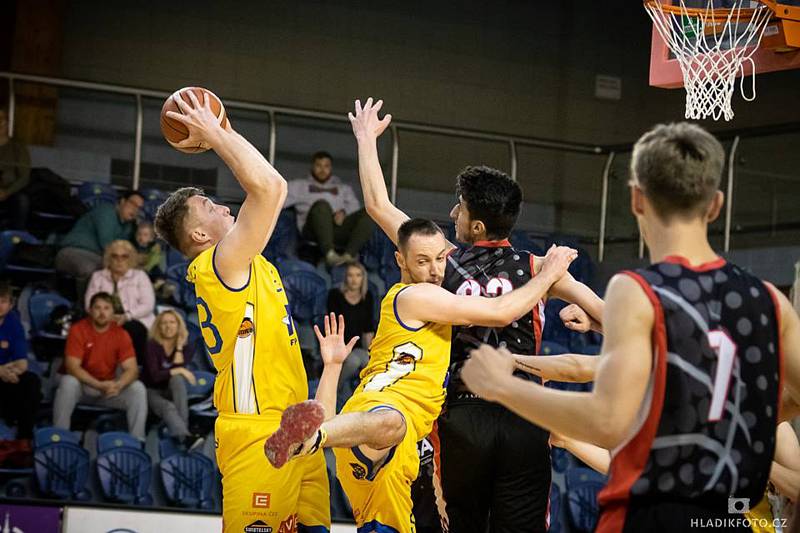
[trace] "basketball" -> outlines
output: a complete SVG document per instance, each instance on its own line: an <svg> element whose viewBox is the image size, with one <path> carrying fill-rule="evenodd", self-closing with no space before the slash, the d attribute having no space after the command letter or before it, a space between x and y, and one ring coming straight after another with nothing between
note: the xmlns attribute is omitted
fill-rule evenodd
<svg viewBox="0 0 800 533"><path fill-rule="evenodd" d="M204 93L209 96L211 110L218 118L223 128L228 126L228 121L224 107L221 101L214 93L207 89L199 87L185 87L175 92L166 99L162 107L160 119L161 132L168 143L178 150L187 153L197 153L207 151L210 147L202 143L189 147L179 147L177 144L186 139L189 134L187 126L179 121L166 116L168 111L181 112L173 98L174 94L179 94L184 101L192 105L188 92L193 91L202 106L204 101Z"/></svg>

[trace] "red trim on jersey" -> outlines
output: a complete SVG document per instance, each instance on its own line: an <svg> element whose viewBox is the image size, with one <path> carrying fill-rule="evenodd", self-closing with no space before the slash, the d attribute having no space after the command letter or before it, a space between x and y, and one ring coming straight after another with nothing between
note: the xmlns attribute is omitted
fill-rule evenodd
<svg viewBox="0 0 800 533"><path fill-rule="evenodd" d="M766 283L764 284L772 300L775 310L777 330L777 345L779 375L777 402L777 420L780 420L782 402L782 398L784 369L784 360L783 345L781 341L781 328L782 324L781 319L781 309L780 302L772 287Z"/></svg>
<svg viewBox="0 0 800 533"><path fill-rule="evenodd" d="M597 495L601 510L601 514L596 533L617 533L623 531L631 487L641 475L646 464L659 423L663 405L666 380L667 346L666 327L661 303L650 286L639 274L629 271L622 272L629 276L639 284L652 304L654 312L654 324L652 334L654 353L654 378L650 409L646 419L637 433L614 457L611 463L608 485Z"/></svg>
<svg viewBox="0 0 800 533"><path fill-rule="evenodd" d="M700 264L701 265L692 265L685 257L677 255L671 255L664 258L663 262L679 264L690 270L697 272L704 272L717 269L722 267L726 264L726 260L720 256L716 260Z"/></svg>
<svg viewBox="0 0 800 533"><path fill-rule="evenodd" d="M473 243L473 246L485 247L490 248L511 247L512 245L508 239L504 239L502 240L498 240L492 241L488 240L482 241L477 241Z"/></svg>
<svg viewBox="0 0 800 533"><path fill-rule="evenodd" d="M432 482L434 491L434 498L441 524L442 530L446 533L449 529L449 518L446 511L446 501L442 484L441 461L441 446L438 434L438 420L434 422L430 435L429 433L429 439L433 448L433 455L434 469Z"/></svg>
<svg viewBox="0 0 800 533"><path fill-rule="evenodd" d="M546 300L543 298L534 306L531 312L535 338L535 354L540 354L543 331L543 326L541 318ZM532 279L536 276L535 265L535 255L529 252L529 256L531 279Z"/></svg>

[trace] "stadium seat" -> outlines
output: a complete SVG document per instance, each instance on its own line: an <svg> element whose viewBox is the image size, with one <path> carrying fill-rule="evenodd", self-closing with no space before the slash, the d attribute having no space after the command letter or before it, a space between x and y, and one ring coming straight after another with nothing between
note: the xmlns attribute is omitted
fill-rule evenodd
<svg viewBox="0 0 800 533"><path fill-rule="evenodd" d="M12 258L13 251L18 243L25 243L35 245L39 245L44 244L29 232L13 230L7 230L0 233L0 269L9 275L16 274L26 274L49 275L56 273L54 268L36 266L32 266L21 264L15 264Z"/></svg>
<svg viewBox="0 0 800 533"><path fill-rule="evenodd" d="M187 259L181 252L167 245L166 248L166 263L167 269L175 264L186 263Z"/></svg>
<svg viewBox="0 0 800 533"><path fill-rule="evenodd" d="M590 344L583 347L581 353L585 355L599 355L601 351L601 345L594 344Z"/></svg>
<svg viewBox="0 0 800 533"><path fill-rule="evenodd" d="M606 485L607 477L590 468L576 467L569 469L566 473L566 485L569 517L572 531L576 532L587 533L594 531L597 522L599 509L597 498L597 493Z"/></svg>
<svg viewBox="0 0 800 533"><path fill-rule="evenodd" d="M551 462L553 470L558 473L562 473L566 471L569 466L569 460L568 453L565 449L558 447L551 447Z"/></svg>
<svg viewBox="0 0 800 533"><path fill-rule="evenodd" d="M175 288L174 298L179 305L185 310L194 310L196 306L196 299L194 287L186 278L189 263L184 261L167 267L166 274L167 282L172 284Z"/></svg>
<svg viewBox="0 0 800 533"><path fill-rule="evenodd" d="M309 262L298 259L283 258L285 259L278 259L275 261L275 265L282 277L295 272L301 271L317 273L316 267Z"/></svg>
<svg viewBox="0 0 800 533"><path fill-rule="evenodd" d="M303 270L297 270L282 275L284 285L291 308L292 317L296 320L312 323L317 323L326 312L327 298L327 286L323 278L315 272Z"/></svg>
<svg viewBox="0 0 800 533"><path fill-rule="evenodd" d="M157 189L150 188L148 189L144 189L140 191L144 199L144 205L142 209L142 213L146 219L152 222L154 220L156 212L159 206L165 201L168 196L167 192Z"/></svg>
<svg viewBox="0 0 800 533"><path fill-rule="evenodd" d="M98 454L121 447L137 449L141 450L144 446L144 443L129 433L120 431L110 431L112 432L99 433L97 440L97 450Z"/></svg>
<svg viewBox="0 0 800 533"><path fill-rule="evenodd" d="M544 341L541 343L541 347L540 351L541 355L556 355L568 353L568 349L564 346L558 343L550 341Z"/></svg>
<svg viewBox="0 0 800 533"><path fill-rule="evenodd" d="M561 492L558 486L554 482L551 486L549 505L549 524L548 533L560 533L564 530L561 515L562 509Z"/></svg>
<svg viewBox="0 0 800 533"><path fill-rule="evenodd" d="M209 396L213 392L215 377L216 377L213 373L198 370L193 372L197 381L195 385L187 384L187 391L189 400L203 399Z"/></svg>
<svg viewBox="0 0 800 533"><path fill-rule="evenodd" d="M183 507L189 507L205 509L213 508L212 491L214 468L212 461L205 456L195 453L178 453L162 459L159 464L161 475L166 497L171 504Z"/></svg>
<svg viewBox="0 0 800 533"><path fill-rule="evenodd" d="M61 339L66 337L60 333L46 331L46 328L50 321L51 315L54 309L60 306L64 306L71 310L73 304L68 300L59 294L54 292L40 292L31 296L28 304L30 316L31 334L32 337L39 337Z"/></svg>
<svg viewBox="0 0 800 533"><path fill-rule="evenodd" d="M175 439L167 434L165 434L159 438L158 448L159 452L159 460L162 460L166 458L176 454L180 451L176 443ZM166 432L166 428L164 425L164 431Z"/></svg>
<svg viewBox="0 0 800 533"><path fill-rule="evenodd" d="M107 202L112 204L117 203L118 195L112 184L91 182L83 182L78 188L77 194L79 199L90 209L102 202Z"/></svg>
<svg viewBox="0 0 800 533"><path fill-rule="evenodd" d="M547 250L542 250L541 246L534 241L527 232L520 230L513 230L510 236L509 240L514 248L515 249L523 251L528 251L538 256L544 256Z"/></svg>
<svg viewBox="0 0 800 533"><path fill-rule="evenodd" d="M104 498L110 501L143 505L151 505L153 500L149 492L152 473L152 467L150 457L138 447L123 445L113 445L99 453L96 461L97 473ZM130 438L138 442L134 437ZM116 441L122 442L121 438Z"/></svg>
<svg viewBox="0 0 800 533"><path fill-rule="evenodd" d="M69 499L88 500L91 495L86 489L86 485L89 475L89 452L77 444L67 441L55 441L36 447L34 454L34 470L38 488L42 495L62 499Z"/></svg>
<svg viewBox="0 0 800 533"><path fill-rule="evenodd" d="M393 252L395 248L391 240L386 236L382 230L376 229L371 237L363 247L360 252L360 259L362 263L368 271L378 271L385 261L388 248Z"/></svg>
<svg viewBox="0 0 800 533"><path fill-rule="evenodd" d="M275 227L263 254L270 262L274 262L278 260L296 257L296 250L298 238L298 232L296 220L295 209L282 209Z"/></svg>
<svg viewBox="0 0 800 533"><path fill-rule="evenodd" d="M62 442L67 442L78 445L80 441L78 433L60 428L54 427L44 427L36 430L34 434L34 447L37 448L48 444Z"/></svg>

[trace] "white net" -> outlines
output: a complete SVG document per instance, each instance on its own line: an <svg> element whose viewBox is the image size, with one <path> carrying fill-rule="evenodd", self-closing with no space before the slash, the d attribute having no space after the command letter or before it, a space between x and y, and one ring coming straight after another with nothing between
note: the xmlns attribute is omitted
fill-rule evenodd
<svg viewBox="0 0 800 533"><path fill-rule="evenodd" d="M644 2L645 8L659 33L680 65L687 95L685 115L686 119L702 119L707 118L731 120L734 115L731 105L736 77L740 74L740 91L744 99L750 101L755 98L755 67L753 71L751 93L747 96L744 89L744 62L748 60L754 68L752 56L758 47L772 12L768 7L760 3L747 0L734 0L731 7L723 9L715 8L712 0L708 0L705 8L687 8L683 0L676 6L666 6L659 0L650 0Z"/></svg>

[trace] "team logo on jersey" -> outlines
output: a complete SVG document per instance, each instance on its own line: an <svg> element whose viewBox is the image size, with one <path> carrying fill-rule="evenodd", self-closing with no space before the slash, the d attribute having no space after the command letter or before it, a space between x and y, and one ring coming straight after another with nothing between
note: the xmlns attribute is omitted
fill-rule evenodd
<svg viewBox="0 0 800 533"><path fill-rule="evenodd" d="M252 508L270 508L271 493L252 493Z"/></svg>
<svg viewBox="0 0 800 533"><path fill-rule="evenodd" d="M253 334L254 330L254 325L251 319L246 317L243 320L240 326L237 334L239 338L244 339L249 337Z"/></svg>
<svg viewBox="0 0 800 533"><path fill-rule="evenodd" d="M294 334L294 324L291 312L291 306L288 304L285 305L286 315L282 319L283 324L287 326L288 334L291 338Z"/></svg>
<svg viewBox="0 0 800 533"><path fill-rule="evenodd" d="M352 469L352 473L355 479L361 480L366 478L367 473L365 468L361 465L357 463L349 463Z"/></svg>
<svg viewBox="0 0 800 533"><path fill-rule="evenodd" d="M273 533L273 528L262 521L261 520L257 520L244 528L243 533Z"/></svg>
<svg viewBox="0 0 800 533"><path fill-rule="evenodd" d="M289 516L286 520L282 521L278 529L278 533L297 533L297 516L298 515L294 514Z"/></svg>

